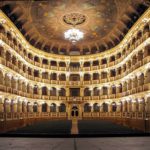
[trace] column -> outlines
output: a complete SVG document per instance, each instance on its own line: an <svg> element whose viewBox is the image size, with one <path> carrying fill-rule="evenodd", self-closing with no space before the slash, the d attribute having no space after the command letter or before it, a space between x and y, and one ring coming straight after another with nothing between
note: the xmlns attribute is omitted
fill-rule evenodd
<svg viewBox="0 0 150 150"><path fill-rule="evenodd" d="M132 112L136 112L136 102L132 102Z"/></svg>
<svg viewBox="0 0 150 150"><path fill-rule="evenodd" d="M38 87L38 95L42 96L40 95L42 95L42 91L41 87Z"/></svg>
<svg viewBox="0 0 150 150"><path fill-rule="evenodd" d="M70 95L69 88L67 86L66 91L66 96L69 97Z"/></svg>
<svg viewBox="0 0 150 150"><path fill-rule="evenodd" d="M22 112L22 103L19 101L17 105L17 112Z"/></svg>
<svg viewBox="0 0 150 150"><path fill-rule="evenodd" d="M112 94L111 93L111 88L113 87L109 86L107 87L108 89L108 95Z"/></svg>
<svg viewBox="0 0 150 150"><path fill-rule="evenodd" d="M95 111L94 110L92 103L90 106L91 108L91 112Z"/></svg>
<svg viewBox="0 0 150 150"><path fill-rule="evenodd" d="M84 88L80 88L80 96L83 97L84 95Z"/></svg>
<svg viewBox="0 0 150 150"><path fill-rule="evenodd" d="M5 110L7 113L10 112L10 102L5 102Z"/></svg>
<svg viewBox="0 0 150 150"><path fill-rule="evenodd" d="M33 112L33 105L32 104L28 104L29 112Z"/></svg>
<svg viewBox="0 0 150 150"><path fill-rule="evenodd" d="M116 112L121 112L121 104L117 104L117 107Z"/></svg>
<svg viewBox="0 0 150 150"><path fill-rule="evenodd" d="M17 103L16 102L12 104L12 111L13 113L17 112Z"/></svg>
<svg viewBox="0 0 150 150"><path fill-rule="evenodd" d="M112 112L112 105L110 104L108 104L108 112Z"/></svg>
<svg viewBox="0 0 150 150"><path fill-rule="evenodd" d="M139 112L143 112L144 110L144 102L139 102Z"/></svg>
<svg viewBox="0 0 150 150"><path fill-rule="evenodd" d="M48 103L47 106L47 112L50 112L50 107Z"/></svg>
<svg viewBox="0 0 150 150"><path fill-rule="evenodd" d="M101 105L100 108L100 112L103 112L103 105Z"/></svg>
<svg viewBox="0 0 150 150"><path fill-rule="evenodd" d="M41 113L42 111L42 105L40 103L38 106L38 112Z"/></svg>
<svg viewBox="0 0 150 150"><path fill-rule="evenodd" d="M59 112L59 105L57 105L56 108L56 112Z"/></svg>
<svg viewBox="0 0 150 150"><path fill-rule="evenodd" d="M1 101L0 104L0 112L4 112L4 105Z"/></svg>

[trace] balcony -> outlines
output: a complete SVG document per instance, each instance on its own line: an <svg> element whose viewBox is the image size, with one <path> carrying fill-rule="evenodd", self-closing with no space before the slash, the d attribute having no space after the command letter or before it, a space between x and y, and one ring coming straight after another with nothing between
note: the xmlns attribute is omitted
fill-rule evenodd
<svg viewBox="0 0 150 150"><path fill-rule="evenodd" d="M99 66L92 66L91 70L98 70L99 68Z"/></svg>
<svg viewBox="0 0 150 150"><path fill-rule="evenodd" d="M84 96L84 100L86 101L87 100L91 100L92 99L91 96Z"/></svg>
<svg viewBox="0 0 150 150"><path fill-rule="evenodd" d="M66 71L66 67L59 67L59 70L62 71Z"/></svg>
<svg viewBox="0 0 150 150"><path fill-rule="evenodd" d="M59 100L62 100L64 101L68 98L65 96L59 96Z"/></svg>
<svg viewBox="0 0 150 150"><path fill-rule="evenodd" d="M49 100L49 96L47 95L42 95L42 99L47 100Z"/></svg>
<svg viewBox="0 0 150 150"><path fill-rule="evenodd" d="M70 101L75 102L82 101L82 97L68 97L67 100Z"/></svg>
<svg viewBox="0 0 150 150"><path fill-rule="evenodd" d="M90 67L83 67L83 71L90 71Z"/></svg>
<svg viewBox="0 0 150 150"><path fill-rule="evenodd" d="M56 80L51 80L51 84L57 84L59 82Z"/></svg>
<svg viewBox="0 0 150 150"><path fill-rule="evenodd" d="M100 70L101 69L107 68L107 64L104 64L100 66Z"/></svg>
<svg viewBox="0 0 150 150"><path fill-rule="evenodd" d="M50 100L59 100L59 97L57 96L50 96Z"/></svg>
<svg viewBox="0 0 150 150"><path fill-rule="evenodd" d="M92 96L92 100L99 100L99 96Z"/></svg>
<svg viewBox="0 0 150 150"><path fill-rule="evenodd" d="M67 85L67 81L59 81L59 84L62 85Z"/></svg>
<svg viewBox="0 0 150 150"><path fill-rule="evenodd" d="M91 81L83 81L84 86L85 85L87 85L91 84Z"/></svg>
<svg viewBox="0 0 150 150"><path fill-rule="evenodd" d="M76 86L80 85L81 82L79 81L71 81L70 80L69 85Z"/></svg>
<svg viewBox="0 0 150 150"><path fill-rule="evenodd" d="M92 80L92 84L98 84L99 82L99 80Z"/></svg>
<svg viewBox="0 0 150 150"><path fill-rule="evenodd" d="M50 69L53 70L57 70L57 66L51 66Z"/></svg>
<svg viewBox="0 0 150 150"><path fill-rule="evenodd" d="M49 69L51 67L48 65L44 64L43 63L42 68Z"/></svg>

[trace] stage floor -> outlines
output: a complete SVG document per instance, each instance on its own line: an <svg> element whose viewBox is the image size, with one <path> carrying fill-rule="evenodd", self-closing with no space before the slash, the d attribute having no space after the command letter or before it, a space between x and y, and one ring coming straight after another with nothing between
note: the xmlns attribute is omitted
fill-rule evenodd
<svg viewBox="0 0 150 150"><path fill-rule="evenodd" d="M149 150L150 146L150 137L125 137L99 138L7 138L1 137L0 140L0 150L46 150L131 150L129 149L136 150Z"/></svg>

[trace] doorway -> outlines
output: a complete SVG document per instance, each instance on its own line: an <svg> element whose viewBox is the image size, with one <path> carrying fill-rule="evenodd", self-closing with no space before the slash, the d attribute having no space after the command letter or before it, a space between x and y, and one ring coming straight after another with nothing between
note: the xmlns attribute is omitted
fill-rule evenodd
<svg viewBox="0 0 150 150"><path fill-rule="evenodd" d="M79 116L78 107L77 106L73 106L72 108L71 115L73 117L78 117Z"/></svg>

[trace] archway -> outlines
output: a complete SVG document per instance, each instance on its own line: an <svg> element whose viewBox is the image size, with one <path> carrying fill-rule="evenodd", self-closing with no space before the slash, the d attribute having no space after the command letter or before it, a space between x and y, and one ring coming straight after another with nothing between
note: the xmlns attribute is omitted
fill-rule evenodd
<svg viewBox="0 0 150 150"><path fill-rule="evenodd" d="M107 103L103 103L102 106L103 108L103 112L108 112L108 104Z"/></svg>
<svg viewBox="0 0 150 150"><path fill-rule="evenodd" d="M53 102L50 106L50 112L56 112L56 104L54 103Z"/></svg>
<svg viewBox="0 0 150 150"><path fill-rule="evenodd" d="M71 116L74 117L78 117L79 116L78 107L77 106L73 106L71 112Z"/></svg>
<svg viewBox="0 0 150 150"><path fill-rule="evenodd" d="M98 103L95 103L93 106L93 111L95 112L99 112L100 111L100 107L99 107Z"/></svg>
<svg viewBox="0 0 150 150"><path fill-rule="evenodd" d="M36 101L33 106L33 112L38 112L38 103Z"/></svg>
<svg viewBox="0 0 150 150"><path fill-rule="evenodd" d="M112 112L116 112L117 108L117 106L115 102L112 102L111 106L112 104Z"/></svg>
<svg viewBox="0 0 150 150"><path fill-rule="evenodd" d="M84 106L84 112L91 112L91 107L89 103L86 103Z"/></svg>
<svg viewBox="0 0 150 150"><path fill-rule="evenodd" d="M62 103L63 104L60 104L59 108L59 112L66 112L66 105Z"/></svg>
<svg viewBox="0 0 150 150"><path fill-rule="evenodd" d="M42 112L47 112L47 103L43 103L45 104L42 104Z"/></svg>

